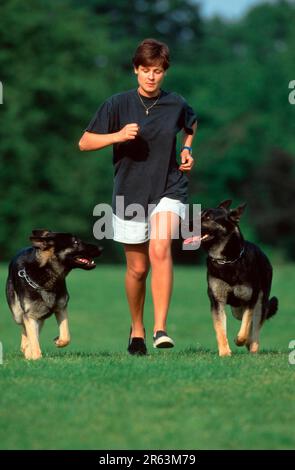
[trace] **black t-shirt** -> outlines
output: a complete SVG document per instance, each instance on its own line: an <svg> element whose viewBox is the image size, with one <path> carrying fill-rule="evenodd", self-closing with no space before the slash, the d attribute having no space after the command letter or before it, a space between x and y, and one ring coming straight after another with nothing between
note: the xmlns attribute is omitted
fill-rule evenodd
<svg viewBox="0 0 295 470"><path fill-rule="evenodd" d="M122 129L126 124L137 123L140 129L138 136L133 140L113 145L114 182L113 199L113 210L116 211L116 196L124 196L124 207L130 204L139 203L144 207L147 215L147 204L157 204L161 198L167 197L187 202L187 192L188 180L187 175L179 170L176 158L176 134L183 129L189 134L193 133L192 126L197 119L193 110L181 96L175 93L162 91L156 104L150 108L148 116L135 88L129 91L114 95L102 104L87 127L86 131L99 134L114 133ZM155 102L157 98L148 98L140 95L147 109ZM127 217L117 212L118 217L127 219L133 217Z"/></svg>

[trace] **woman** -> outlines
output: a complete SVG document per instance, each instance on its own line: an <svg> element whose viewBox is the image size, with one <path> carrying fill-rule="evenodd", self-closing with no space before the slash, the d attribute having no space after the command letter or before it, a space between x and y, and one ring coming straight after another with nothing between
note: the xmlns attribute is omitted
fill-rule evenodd
<svg viewBox="0 0 295 470"><path fill-rule="evenodd" d="M131 316L131 327L128 346L129 354L147 355L143 317L146 286L146 279L151 265L151 285L154 308L154 326L153 345L157 348L171 348L175 343L167 333L166 325L173 280L173 271L171 251L171 241L178 229L180 218L185 218L185 204L187 200L187 173L192 169L194 161L191 155L191 147L196 128L196 117L192 109L181 96L160 89L169 65L169 50L167 45L153 39L146 39L137 47L133 60L134 71L137 76L138 88L112 96L100 107L88 126L79 143L80 150L98 150L113 144L113 160L115 172L113 198L113 218L114 240L123 243L127 263L126 280L126 290ZM179 168L176 159L176 135L180 130L184 130L181 163ZM129 206L135 203L143 209L134 218ZM118 208L118 196L124 197L124 203Z"/></svg>

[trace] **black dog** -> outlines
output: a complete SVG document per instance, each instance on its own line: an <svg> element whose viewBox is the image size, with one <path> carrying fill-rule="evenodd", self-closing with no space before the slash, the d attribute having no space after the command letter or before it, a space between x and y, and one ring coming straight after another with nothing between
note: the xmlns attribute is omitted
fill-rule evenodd
<svg viewBox="0 0 295 470"><path fill-rule="evenodd" d="M235 209L229 210L232 200L226 200L216 208L203 210L201 214L201 237L192 237L186 240L185 244L200 242L203 248L208 252L207 267L208 294L211 302L211 308L220 356L230 356L231 352L227 338L225 305L229 304L235 317L242 321L240 329L235 341L238 346L246 345L250 352L257 353L259 346L259 332L264 321L277 313L278 301L276 297L269 298L272 279L272 267L266 255L254 244L244 240L238 225L239 219L245 208L245 204L240 206Z"/></svg>
<svg viewBox="0 0 295 470"><path fill-rule="evenodd" d="M68 345L70 341L70 336L68 324L67 306L69 298L65 281L67 274L74 268L81 268L85 270L90 270L95 268L94 258L100 256L102 249L93 245L84 243L75 236L68 233L58 233L45 230L33 230L30 239L33 246L21 250L10 263L6 289L7 300L15 321L22 326L21 349L26 359L38 359L42 356L39 341L39 335L45 319L54 313L59 326L59 337L54 340L57 347L63 347Z"/></svg>

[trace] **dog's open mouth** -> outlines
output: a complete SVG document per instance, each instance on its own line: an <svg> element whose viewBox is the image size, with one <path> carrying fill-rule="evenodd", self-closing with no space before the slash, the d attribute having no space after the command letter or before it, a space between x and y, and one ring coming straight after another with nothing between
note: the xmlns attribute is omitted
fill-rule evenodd
<svg viewBox="0 0 295 470"><path fill-rule="evenodd" d="M82 266L89 267L95 267L96 265L93 259L91 258L82 257L76 256L74 259L76 263Z"/></svg>
<svg viewBox="0 0 295 470"><path fill-rule="evenodd" d="M198 245L196 244L200 245L202 242L207 241L213 238L213 236L207 233L203 234L205 235L201 235L190 237L184 240L184 245L193 244Z"/></svg>

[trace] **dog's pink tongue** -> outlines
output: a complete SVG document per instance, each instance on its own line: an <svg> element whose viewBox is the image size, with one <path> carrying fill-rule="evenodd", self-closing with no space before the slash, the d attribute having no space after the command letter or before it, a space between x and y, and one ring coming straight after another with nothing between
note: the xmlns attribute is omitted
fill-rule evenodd
<svg viewBox="0 0 295 470"><path fill-rule="evenodd" d="M185 245L192 244L196 243L201 241L201 235L197 236L190 237L184 240L184 243Z"/></svg>

